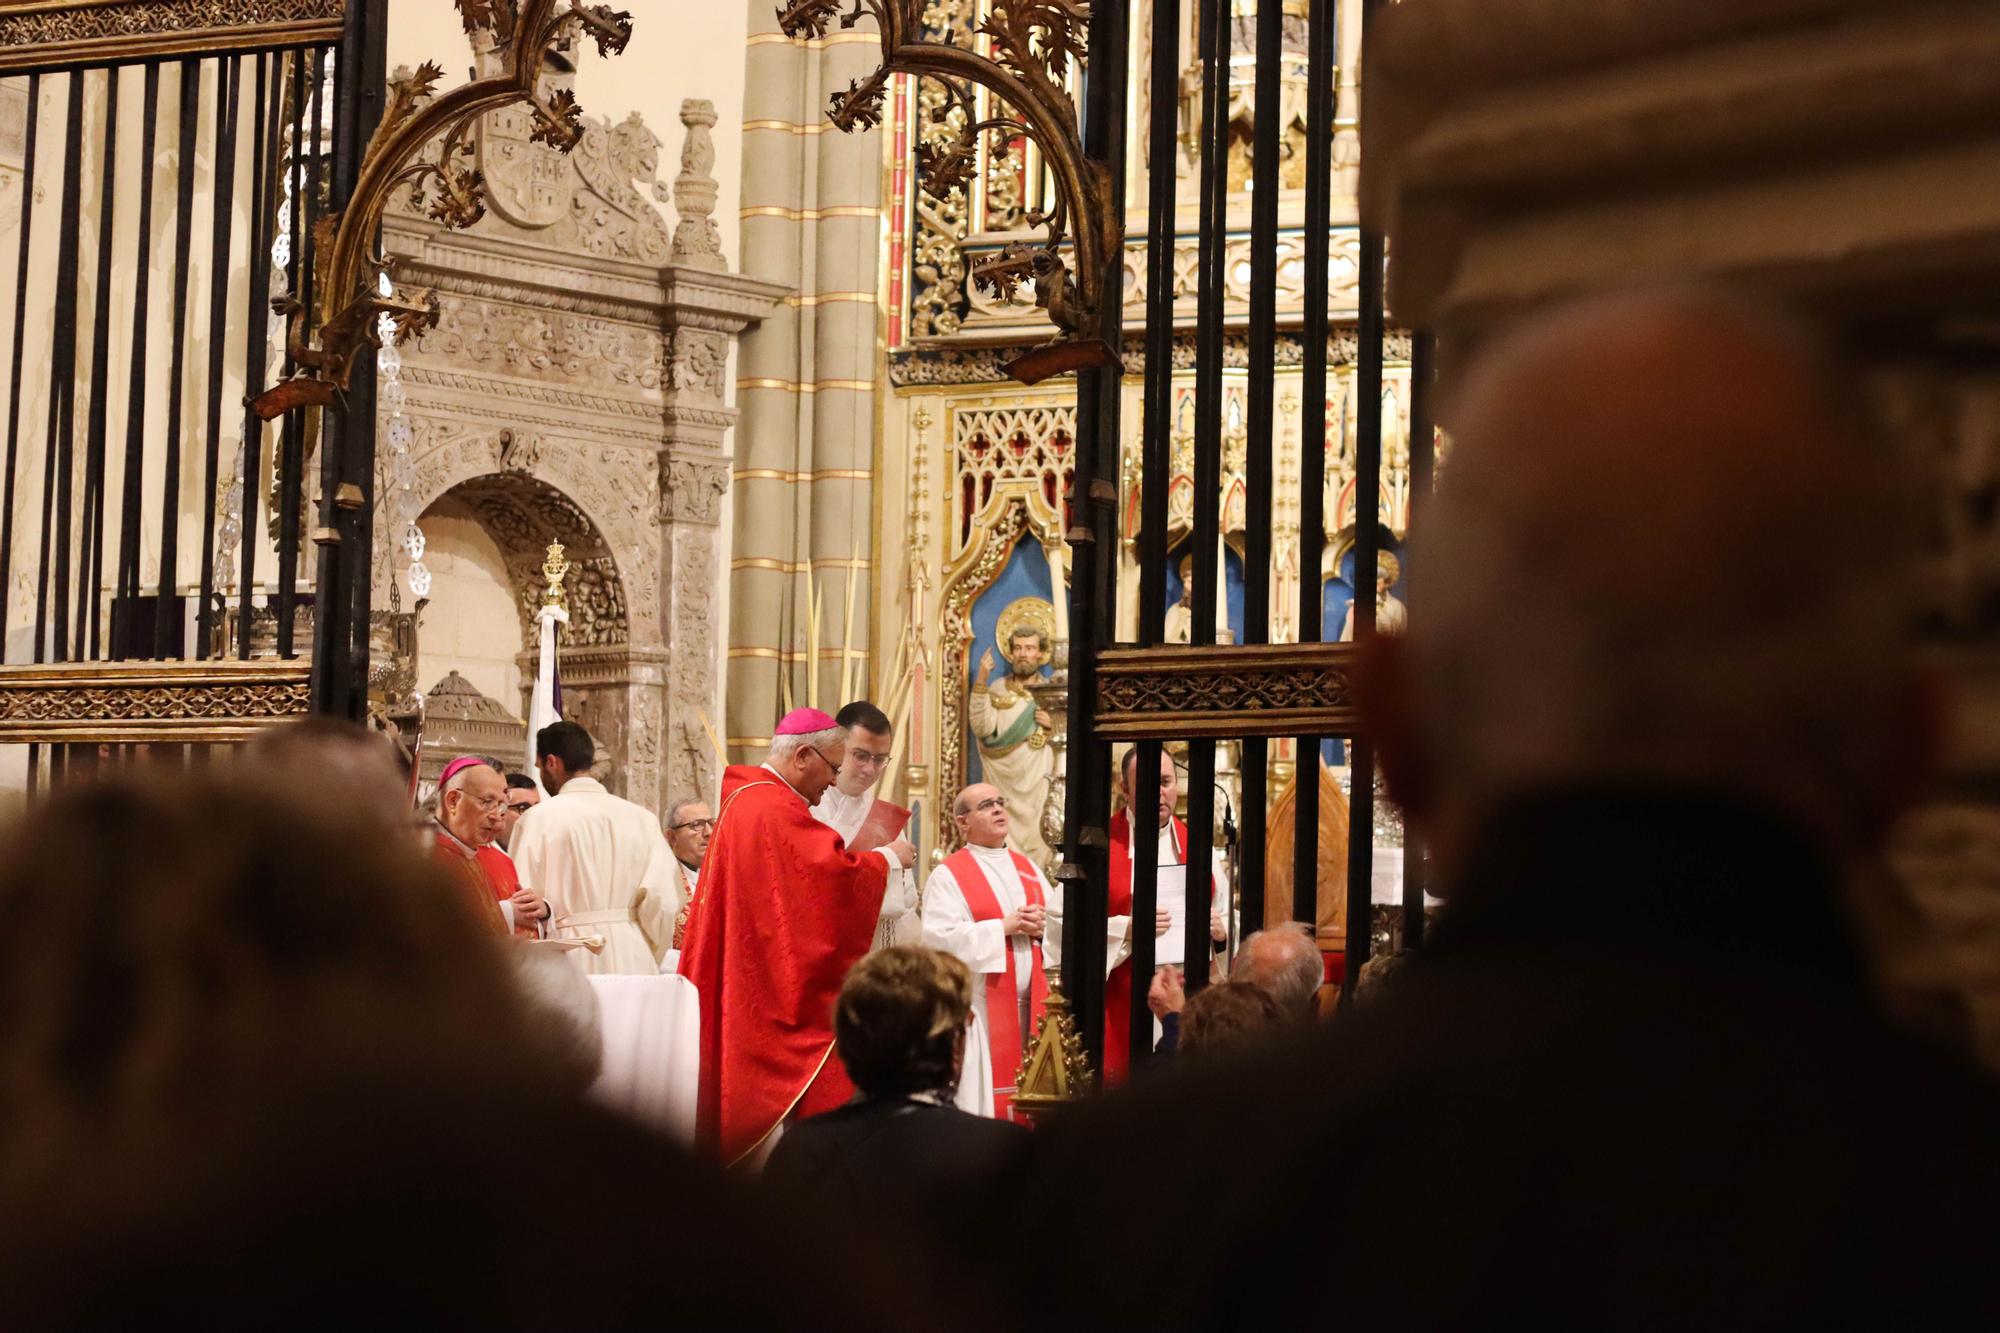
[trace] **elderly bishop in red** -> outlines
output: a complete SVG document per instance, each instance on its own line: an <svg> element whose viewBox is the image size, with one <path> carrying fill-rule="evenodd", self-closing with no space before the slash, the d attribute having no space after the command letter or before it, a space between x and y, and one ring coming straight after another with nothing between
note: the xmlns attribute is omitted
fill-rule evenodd
<svg viewBox="0 0 2000 1333"><path fill-rule="evenodd" d="M785 1121L839 1107L854 1091L833 1051L832 1008L848 969L870 950L891 868L907 869L915 850L902 839L857 856L811 811L842 764L848 731L818 709L797 709L781 720L763 766L729 766L723 777L720 810L688 921L680 970L700 994L699 1140L725 1164L759 1164L775 1144Z"/></svg>

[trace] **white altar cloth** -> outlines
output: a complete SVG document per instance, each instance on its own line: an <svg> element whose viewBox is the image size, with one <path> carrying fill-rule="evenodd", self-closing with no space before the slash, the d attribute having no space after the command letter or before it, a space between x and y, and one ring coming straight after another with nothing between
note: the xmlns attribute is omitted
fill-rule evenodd
<svg viewBox="0 0 2000 1333"><path fill-rule="evenodd" d="M605 974L588 975L599 1002L603 1066L592 1092L602 1102L690 1146L695 1132L699 1053L699 998L692 983L676 975Z"/></svg>

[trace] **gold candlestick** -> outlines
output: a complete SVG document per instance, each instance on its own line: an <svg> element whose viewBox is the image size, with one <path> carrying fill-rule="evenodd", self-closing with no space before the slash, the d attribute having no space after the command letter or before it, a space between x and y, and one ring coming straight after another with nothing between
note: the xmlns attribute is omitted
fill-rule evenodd
<svg viewBox="0 0 2000 1333"><path fill-rule="evenodd" d="M564 546L559 542L551 542L547 549L545 561L542 567L547 583L543 599L544 606L555 606L567 614L564 580L571 566L564 556Z"/></svg>

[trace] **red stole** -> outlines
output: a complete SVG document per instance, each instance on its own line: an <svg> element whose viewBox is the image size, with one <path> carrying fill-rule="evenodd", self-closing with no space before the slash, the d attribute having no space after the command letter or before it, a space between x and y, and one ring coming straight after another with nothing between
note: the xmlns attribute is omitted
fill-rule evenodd
<svg viewBox="0 0 2000 1333"><path fill-rule="evenodd" d="M1014 948L1002 940L1006 966L1002 972L986 974L984 979L995 1118L1010 1119L1015 1082L1025 1050L1019 1015L1019 989ZM1000 921L1005 914L973 851L963 847L944 861L976 921ZM1029 984L1031 1032L1038 1027L1044 1011L1047 987L1040 940L1031 941L1032 973ZM1009 849L1028 905L1045 905L1039 877L1025 856Z"/></svg>
<svg viewBox="0 0 2000 1333"><path fill-rule="evenodd" d="M1130 1071L1129 1035L1131 1024L1131 961L1129 957L1107 977L1105 996L1104 1084L1108 1086L1124 1082ZM1108 901L1108 916L1132 915L1132 868L1129 812L1121 810L1112 817L1110 833ZM1186 865L1188 837L1184 822L1173 816L1171 825L1176 864ZM1130 927L1134 940L1139 929L1152 929L1154 923L1133 921ZM1195 903L1189 901L1189 929L1195 928ZM1208 911L1201 913L1201 928L1205 936ZM1155 965L1178 961L1155 959ZM1214 890L1211 874L1211 908Z"/></svg>
<svg viewBox="0 0 2000 1333"><path fill-rule="evenodd" d="M730 766L723 775L721 811L686 928L680 972L699 992L698 1141L728 1165L754 1150L787 1115L807 1116L839 1107L854 1091L833 1051L832 1009L846 972L872 945L887 878L887 863L879 853L852 854L832 828L816 820L801 795L762 767Z"/></svg>

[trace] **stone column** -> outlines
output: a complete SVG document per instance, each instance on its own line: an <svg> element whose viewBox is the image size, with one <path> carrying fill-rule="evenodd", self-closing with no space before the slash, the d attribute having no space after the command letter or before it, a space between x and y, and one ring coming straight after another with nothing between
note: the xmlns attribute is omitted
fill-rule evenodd
<svg viewBox="0 0 2000 1333"><path fill-rule="evenodd" d="M727 402L727 366L731 338L770 310L786 288L728 273L712 215L716 199L711 132L717 118L711 101L688 98L679 112L687 133L673 190L678 218L668 265L661 274L666 296L665 448L660 455L661 619L667 645L663 698L634 697L635 715L657 707L655 717L635 717L634 734L654 722L663 748L658 810L684 795L715 802L721 777L715 744L724 720L713 715L714 685L722 665L712 596L719 583L719 528L722 498L730 482L730 461L722 440L738 414Z"/></svg>
<svg viewBox="0 0 2000 1333"><path fill-rule="evenodd" d="M750 758L760 751L785 700L836 709L842 644L855 650L852 693L866 693L870 620L881 141L877 133L842 134L825 119L827 94L872 71L881 56L875 31L839 30L814 41L792 41L778 32L768 2L749 0L742 229L745 266L795 285L799 292L740 345L738 387L745 425L735 435L736 497L728 700L732 758ZM820 602L819 661L807 663L808 628L815 588Z"/></svg>

